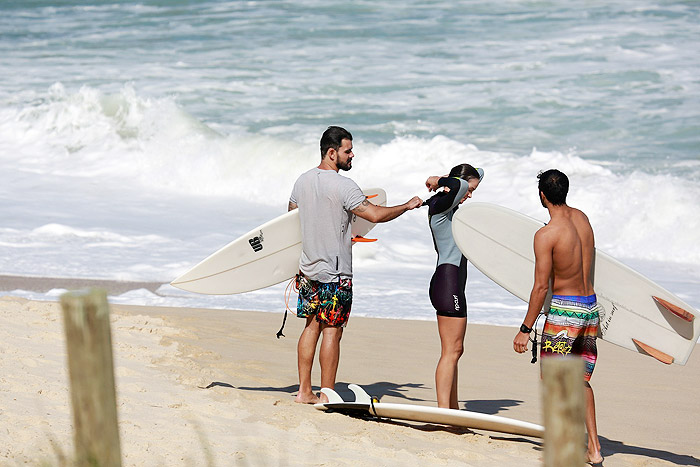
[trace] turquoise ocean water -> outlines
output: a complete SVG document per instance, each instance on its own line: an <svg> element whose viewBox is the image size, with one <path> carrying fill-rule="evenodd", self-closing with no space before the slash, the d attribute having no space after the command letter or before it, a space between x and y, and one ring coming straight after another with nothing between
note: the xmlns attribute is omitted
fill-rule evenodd
<svg viewBox="0 0 700 467"><path fill-rule="evenodd" d="M289 1L31 1L0 1L0 274L154 281L168 282L235 237L285 211L289 192L298 174L318 163L318 137L330 123L347 127L355 136L356 160L349 175L362 186L384 186L393 205L426 193L424 179L463 161L485 168L487 176L473 200L498 203L546 221L536 193L536 172L555 166L571 176L570 204L588 212L599 247L700 308L700 64L700 4L693 1L389 1L385 2ZM426 291L435 260L425 212L417 210L374 230L379 242L355 248L356 296L353 312L359 315L423 319L434 317ZM191 295L163 285L157 294L136 289L111 300L127 303L282 311L282 285L249 294L219 297ZM518 324L526 307L472 268L467 291L471 322ZM55 299L59 290L40 295L29 291L5 291L34 298Z"/></svg>

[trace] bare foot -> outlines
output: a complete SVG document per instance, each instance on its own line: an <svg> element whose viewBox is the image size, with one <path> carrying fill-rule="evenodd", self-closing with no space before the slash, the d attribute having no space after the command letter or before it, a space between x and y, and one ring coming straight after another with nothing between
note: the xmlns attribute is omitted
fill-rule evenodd
<svg viewBox="0 0 700 467"><path fill-rule="evenodd" d="M593 453L587 451L587 455L588 463L592 465L602 465L604 459L599 451L597 451Z"/></svg>
<svg viewBox="0 0 700 467"><path fill-rule="evenodd" d="M300 393L296 396L295 401L296 403L309 404L313 404L321 402L321 401L318 396L314 395L313 393L305 394Z"/></svg>

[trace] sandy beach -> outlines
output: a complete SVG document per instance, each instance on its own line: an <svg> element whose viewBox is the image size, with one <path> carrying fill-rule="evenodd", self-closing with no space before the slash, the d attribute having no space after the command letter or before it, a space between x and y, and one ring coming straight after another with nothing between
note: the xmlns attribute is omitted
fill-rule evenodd
<svg viewBox="0 0 700 467"><path fill-rule="evenodd" d="M288 317L284 339L274 337L282 322L282 313L126 306L112 305L112 328L123 465L180 465L439 466L540 466L543 447L541 439L422 423L364 420L293 403L297 387L295 348L303 321ZM686 366L666 365L599 340L599 361L591 382L596 394L599 429L606 466L700 466L700 353L696 350ZM0 301L0 465L40 464L59 465L68 463L73 450L64 338L59 304L5 296ZM433 375L440 348L434 322L352 317L344 336L336 391L350 399L347 383L357 383L384 402L435 405ZM541 423L541 400L538 365L531 365L529 356L515 354L510 347L515 328L470 324L460 370L460 404L464 409ZM316 367L313 377L317 385L320 376Z"/></svg>

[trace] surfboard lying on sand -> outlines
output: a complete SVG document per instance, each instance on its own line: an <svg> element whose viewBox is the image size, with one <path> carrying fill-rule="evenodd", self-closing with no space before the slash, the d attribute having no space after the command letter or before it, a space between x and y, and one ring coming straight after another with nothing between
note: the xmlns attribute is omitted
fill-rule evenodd
<svg viewBox="0 0 700 467"><path fill-rule="evenodd" d="M276 284L292 278L298 271L301 248L301 234L298 209L294 209L254 229L223 247L171 282L173 286L187 291L204 294L235 294L256 290ZM351 226L354 241L374 241L364 237L376 224L353 215ZM386 193L382 188L362 190L373 204L386 206Z"/></svg>
<svg viewBox="0 0 700 467"><path fill-rule="evenodd" d="M355 395L355 402L345 402L334 390L327 388L320 389L329 399L329 403L318 403L313 406L319 410L343 412L341 413L368 415L372 417L404 420L455 426L542 438L544 434L544 428L536 424L498 416L468 411L410 404L384 403L372 398L359 385L349 384L349 388Z"/></svg>
<svg viewBox="0 0 700 467"><path fill-rule="evenodd" d="M649 355L666 364L675 363L682 365L686 363L700 335L700 320L696 319L698 312L678 297L647 278L601 251L596 249L593 279L597 299L605 311L600 317L599 335L602 339L639 353ZM534 282L534 256L533 243L534 233L545 224L528 216L498 205L487 203L471 202L462 206L454 215L452 228L455 241L466 258L485 275L519 298L527 302Z"/></svg>

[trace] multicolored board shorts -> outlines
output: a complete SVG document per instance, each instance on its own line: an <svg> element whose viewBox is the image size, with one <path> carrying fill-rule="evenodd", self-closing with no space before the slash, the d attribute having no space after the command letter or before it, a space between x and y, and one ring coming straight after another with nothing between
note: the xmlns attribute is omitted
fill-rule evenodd
<svg viewBox="0 0 700 467"><path fill-rule="evenodd" d="M550 308L542 334L540 357L571 355L579 355L583 358L585 366L584 381L589 381L595 366L597 355L596 341L598 332L600 306L595 294L588 296L575 296L553 295Z"/></svg>
<svg viewBox="0 0 700 467"><path fill-rule="evenodd" d="M345 327L348 321L352 303L352 279L342 279L337 282L325 283L309 279L300 272L297 276L298 299L297 306L297 317L304 318L315 314L317 321L336 327Z"/></svg>

